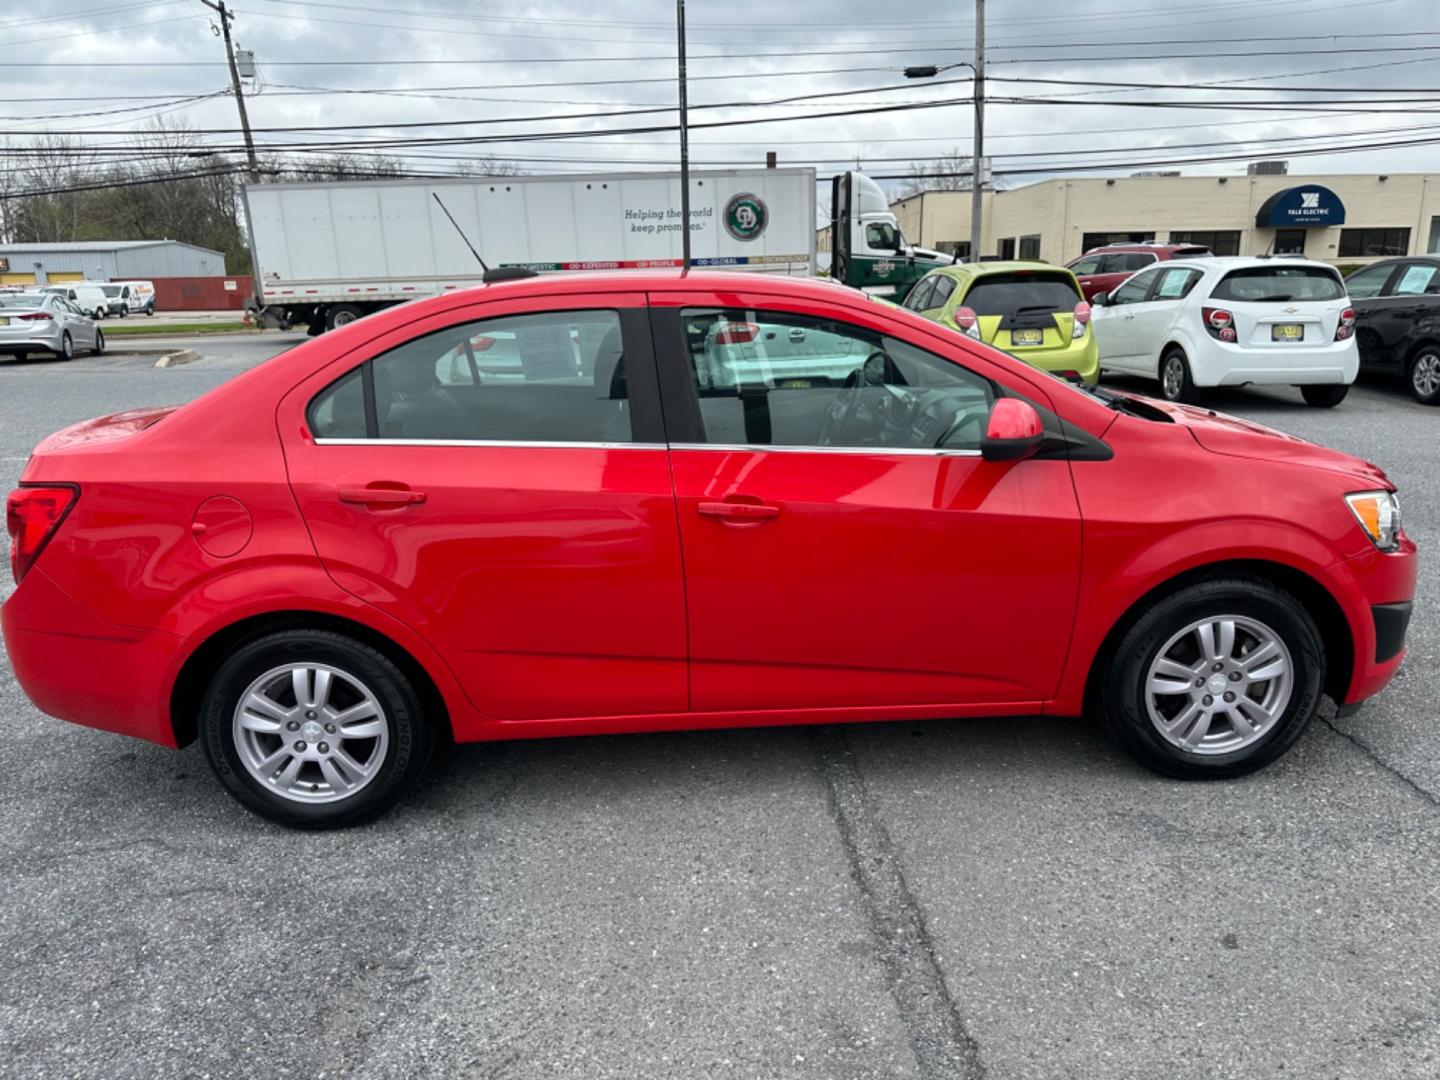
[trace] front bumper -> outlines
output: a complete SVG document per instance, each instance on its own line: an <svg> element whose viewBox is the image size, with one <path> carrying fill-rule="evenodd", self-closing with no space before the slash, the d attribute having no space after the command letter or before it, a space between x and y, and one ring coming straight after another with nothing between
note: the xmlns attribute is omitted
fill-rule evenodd
<svg viewBox="0 0 1440 1080"><path fill-rule="evenodd" d="M82 725L134 736L172 747L176 744L169 713L170 674L182 641L170 634L110 624L99 619L36 568L32 568L0 611L0 625L9 659L21 688L40 710L54 717Z"/></svg>
<svg viewBox="0 0 1440 1080"><path fill-rule="evenodd" d="M1354 706L1375 695L1387 685L1401 665L1405 655L1404 640L1409 620L1417 576L1418 562L1415 544L1405 536L1398 551L1389 554L1374 550L1340 564L1336 567L1343 579L1344 590L1334 594L1343 604L1354 644L1352 672L1342 705Z"/></svg>

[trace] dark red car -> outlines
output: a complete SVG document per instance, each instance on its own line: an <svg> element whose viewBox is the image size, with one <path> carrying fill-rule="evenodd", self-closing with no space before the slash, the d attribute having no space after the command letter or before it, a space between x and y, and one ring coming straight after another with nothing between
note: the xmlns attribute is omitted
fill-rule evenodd
<svg viewBox="0 0 1440 1080"><path fill-rule="evenodd" d="M64 719L179 747L198 736L220 780L246 805L288 825L345 825L378 814L416 778L435 743L726 726L1096 712L1142 761L1173 776L1232 777L1269 763L1296 741L1325 693L1349 707L1380 691L1400 665L1417 564L1386 475L1369 463L1221 415L1071 385L931 321L831 284L752 274L592 274L514 280L393 308L294 348L183 407L109 415L54 434L36 449L6 510L17 589L3 608L4 637L19 683L42 710Z"/></svg>
<svg viewBox="0 0 1440 1080"><path fill-rule="evenodd" d="M1100 292L1111 292L1134 273L1158 262L1179 258L1207 256L1211 254L1209 249L1200 245L1178 244L1135 243L1111 245L1093 249L1067 265L1079 281L1084 297L1088 301Z"/></svg>

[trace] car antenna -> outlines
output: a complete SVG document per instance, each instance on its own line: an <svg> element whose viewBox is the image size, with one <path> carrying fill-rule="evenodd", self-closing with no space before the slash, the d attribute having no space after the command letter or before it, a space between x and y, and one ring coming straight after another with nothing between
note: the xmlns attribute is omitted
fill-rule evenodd
<svg viewBox="0 0 1440 1080"><path fill-rule="evenodd" d="M498 267L492 270L485 262L445 205L437 192L432 191L432 196L482 268L482 281L487 284L497 282L538 276L536 271L522 267Z"/></svg>

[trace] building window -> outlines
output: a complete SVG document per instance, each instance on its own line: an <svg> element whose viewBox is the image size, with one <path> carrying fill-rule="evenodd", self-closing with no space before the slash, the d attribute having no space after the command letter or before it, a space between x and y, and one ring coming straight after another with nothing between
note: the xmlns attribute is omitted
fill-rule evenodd
<svg viewBox="0 0 1440 1080"><path fill-rule="evenodd" d="M1427 252L1433 254L1440 253L1440 216L1432 216L1430 225L1429 238L1427 248Z"/></svg>
<svg viewBox="0 0 1440 1080"><path fill-rule="evenodd" d="M1197 230L1179 232L1173 231L1169 234L1170 242L1206 246L1215 256L1237 256L1239 252L1241 234L1239 230Z"/></svg>
<svg viewBox="0 0 1440 1080"><path fill-rule="evenodd" d="M1023 260L1040 260L1041 235L1031 235L1019 237L1019 258Z"/></svg>
<svg viewBox="0 0 1440 1080"><path fill-rule="evenodd" d="M1402 256L1408 254L1410 228L1346 228L1341 231L1338 252L1339 257L1359 257Z"/></svg>
<svg viewBox="0 0 1440 1080"><path fill-rule="evenodd" d="M1082 251L1087 252L1095 248L1116 244L1127 244L1153 242L1155 238L1154 230L1146 232L1138 231L1089 232L1082 234Z"/></svg>
<svg viewBox="0 0 1440 1080"><path fill-rule="evenodd" d="M1014 260L1016 251L1016 239L1012 237L999 240L998 255L1001 260Z"/></svg>
<svg viewBox="0 0 1440 1080"><path fill-rule="evenodd" d="M968 260L970 256L970 242L966 241L939 241L935 249L944 254L954 256L958 254L959 259L963 261Z"/></svg>
<svg viewBox="0 0 1440 1080"><path fill-rule="evenodd" d="M1283 255L1303 255L1305 250L1305 243L1307 230L1302 228L1294 229L1276 229L1272 250L1274 254Z"/></svg>

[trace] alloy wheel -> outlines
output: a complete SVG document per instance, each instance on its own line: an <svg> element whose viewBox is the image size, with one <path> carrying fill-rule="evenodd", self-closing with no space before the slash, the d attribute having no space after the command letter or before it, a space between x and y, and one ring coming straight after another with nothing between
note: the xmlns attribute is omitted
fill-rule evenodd
<svg viewBox="0 0 1440 1080"><path fill-rule="evenodd" d="M377 696L355 676L329 664L293 663L271 669L253 681L239 698L233 713L232 734L242 765L253 778L280 797L303 803L335 802L353 796L377 777L389 751L389 727Z"/></svg>
<svg viewBox="0 0 1440 1080"><path fill-rule="evenodd" d="M1294 664L1288 647L1274 630L1257 620L1239 615L1216 615L1194 621L1172 636L1158 652L1147 671L1144 692L1149 719L1164 739L1188 754L1223 755L1248 746L1265 736L1280 719L1290 701L1294 684Z"/></svg>
<svg viewBox="0 0 1440 1080"><path fill-rule="evenodd" d="M1415 396L1423 400L1433 399L1440 394L1440 354L1425 352L1415 359L1411 372L1411 384Z"/></svg>
<svg viewBox="0 0 1440 1080"><path fill-rule="evenodd" d="M1177 356L1173 354L1165 359L1162 378L1162 388L1165 398L1175 400L1180 397L1184 383L1184 362Z"/></svg>

